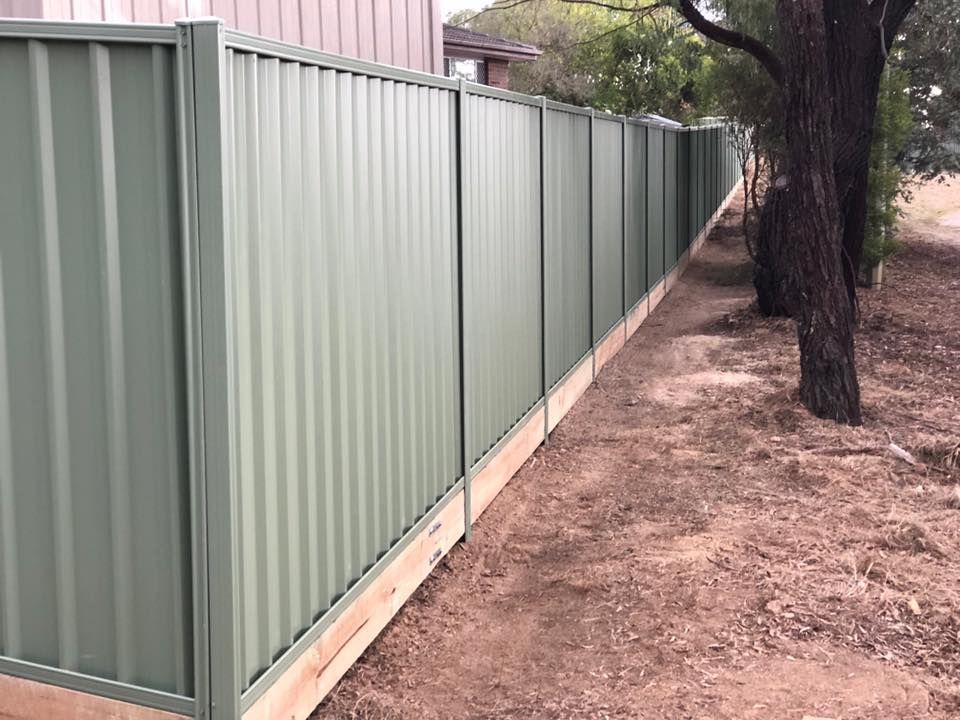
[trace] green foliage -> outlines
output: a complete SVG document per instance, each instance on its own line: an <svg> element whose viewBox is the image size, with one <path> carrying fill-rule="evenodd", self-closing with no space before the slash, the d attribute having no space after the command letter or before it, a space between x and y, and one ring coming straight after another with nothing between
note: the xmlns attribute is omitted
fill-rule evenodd
<svg viewBox="0 0 960 720"><path fill-rule="evenodd" d="M754 58L743 52L717 43L707 43L705 49L708 59L703 65L697 81L697 94L702 99L704 114L723 116L733 120L750 134L757 151L769 162L768 168L773 173L778 168L785 153L781 97L778 89L766 70ZM777 43L775 4L772 0L715 0L708 7L725 27L744 32L775 48Z"/></svg>
<svg viewBox="0 0 960 720"><path fill-rule="evenodd" d="M510 70L510 89L620 114L634 115L648 111L684 121L701 114L697 94L697 79L705 62L704 41L679 21L675 13L621 11L595 5L549 0L533 0L476 15L476 11L459 13L450 22L465 22L471 29L537 45L544 53L537 62L512 64Z"/></svg>
<svg viewBox="0 0 960 720"><path fill-rule="evenodd" d="M903 30L897 46L902 49L893 62L907 72L914 122L909 143L909 161L914 170L929 178L944 173L960 173L960 113L960 0L923 0L916 5Z"/></svg>
<svg viewBox="0 0 960 720"><path fill-rule="evenodd" d="M909 76L906 71L889 65L882 78L874 127L874 135L871 149L868 188L868 206L863 255L864 268L872 267L893 254L897 248L895 232L898 215L896 201L903 188L904 175L899 160L907 144L913 125L909 89Z"/></svg>

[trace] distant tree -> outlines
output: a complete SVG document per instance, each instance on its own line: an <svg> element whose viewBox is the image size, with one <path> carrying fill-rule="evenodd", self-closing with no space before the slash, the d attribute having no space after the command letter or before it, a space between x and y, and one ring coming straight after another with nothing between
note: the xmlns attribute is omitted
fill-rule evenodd
<svg viewBox="0 0 960 720"><path fill-rule="evenodd" d="M620 114L654 113L685 121L701 114L697 94L697 79L707 59L702 39L674 17L649 15L636 16L593 4L572 3L567 0L538 0L534 3L506 4L495 12L465 11L456 14L449 20L455 24L464 24L474 30L534 44L543 51L543 56L534 63L516 63L510 66L510 87L517 91Z"/></svg>
<svg viewBox="0 0 960 720"><path fill-rule="evenodd" d="M909 160L913 168L929 179L943 174L960 172L960 68L960 0L923 0L905 24L902 34L901 51L891 60L907 74L913 122L909 144Z"/></svg>
<svg viewBox="0 0 960 720"><path fill-rule="evenodd" d="M906 175L900 164L913 126L909 91L909 75L905 70L890 64L882 77L870 159L867 214L864 243L863 271L878 264L894 253L897 248L895 233L898 216L896 200L903 192Z"/></svg>

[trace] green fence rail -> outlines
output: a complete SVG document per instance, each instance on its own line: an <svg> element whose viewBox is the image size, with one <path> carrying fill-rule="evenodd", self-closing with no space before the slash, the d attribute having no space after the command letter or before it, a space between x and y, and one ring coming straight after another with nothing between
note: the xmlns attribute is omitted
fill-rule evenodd
<svg viewBox="0 0 960 720"><path fill-rule="evenodd" d="M235 718L252 705L388 562L536 407L548 405L549 392L673 269L737 182L738 170L725 127L669 128L443 78L334 56L230 31L212 19L166 27L0 22L0 218L0 671L197 718Z"/></svg>

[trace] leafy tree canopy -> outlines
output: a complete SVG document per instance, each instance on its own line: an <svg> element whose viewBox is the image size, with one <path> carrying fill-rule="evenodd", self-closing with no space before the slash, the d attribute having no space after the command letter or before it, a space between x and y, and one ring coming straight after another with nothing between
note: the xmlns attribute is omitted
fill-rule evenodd
<svg viewBox="0 0 960 720"><path fill-rule="evenodd" d="M544 52L536 63L519 63L511 66L510 77L511 89L619 114L655 113L683 121L702 114L698 97L699 77L711 60L704 52L705 43L672 13L651 14L617 10L602 6L556 0L530 0L516 5L504 4L486 12L464 11L450 18L454 24L464 24L474 30L534 44Z"/></svg>
<svg viewBox="0 0 960 720"><path fill-rule="evenodd" d="M960 172L960 0L925 0L918 4L905 26L899 46L902 50L890 59L906 73L914 121L910 144L910 155L916 169L929 177L945 172Z"/></svg>

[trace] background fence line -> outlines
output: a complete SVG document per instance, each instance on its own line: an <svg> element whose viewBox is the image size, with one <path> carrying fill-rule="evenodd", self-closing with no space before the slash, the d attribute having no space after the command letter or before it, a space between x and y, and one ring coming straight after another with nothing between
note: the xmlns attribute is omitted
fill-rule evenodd
<svg viewBox="0 0 960 720"><path fill-rule="evenodd" d="M0 154L12 164L0 183L0 401L0 560L0 672L191 717L255 718L295 712L279 694L304 658L318 664L315 693L342 673L338 658L356 656L469 526L676 280L737 182L739 171L725 126L673 128L454 80L335 56L223 29L215 20L190 20L169 28L0 21ZM384 577L404 591L377 596Z"/></svg>

